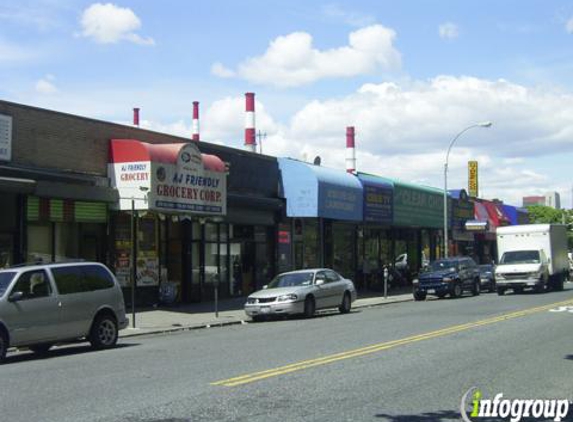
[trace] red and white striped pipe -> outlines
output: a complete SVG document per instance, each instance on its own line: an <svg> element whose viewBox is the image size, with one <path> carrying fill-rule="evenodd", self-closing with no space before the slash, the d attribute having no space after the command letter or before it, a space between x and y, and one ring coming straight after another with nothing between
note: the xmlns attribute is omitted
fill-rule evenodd
<svg viewBox="0 0 573 422"><path fill-rule="evenodd" d="M245 131L245 148L247 151L256 152L255 124L255 108L254 93L245 93L246 103L246 108Z"/></svg>
<svg viewBox="0 0 573 422"><path fill-rule="evenodd" d="M346 171L349 173L353 173L356 169L355 143L355 129L352 125L346 128Z"/></svg>
<svg viewBox="0 0 573 422"><path fill-rule="evenodd" d="M192 131L192 140L195 141L200 141L200 136L199 115L199 102L197 101L193 101L193 110Z"/></svg>

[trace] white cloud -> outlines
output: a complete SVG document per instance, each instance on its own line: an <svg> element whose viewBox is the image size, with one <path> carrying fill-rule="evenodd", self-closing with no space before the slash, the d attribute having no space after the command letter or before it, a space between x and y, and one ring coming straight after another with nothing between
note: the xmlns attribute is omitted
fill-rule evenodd
<svg viewBox="0 0 573 422"><path fill-rule="evenodd" d="M443 39L453 39L458 38L459 34L459 29L457 25L453 23L449 22L439 25L439 30L438 28L439 36Z"/></svg>
<svg viewBox="0 0 573 422"><path fill-rule="evenodd" d="M54 94L58 92L58 90L54 83L55 77L52 75L47 75L44 77L37 81L35 87L37 93L45 95L49 95Z"/></svg>
<svg viewBox="0 0 573 422"><path fill-rule="evenodd" d="M223 78L230 78L234 76L235 76L235 72L227 68L220 63L218 62L217 62L212 65L211 69L211 73L216 76Z"/></svg>
<svg viewBox="0 0 573 422"><path fill-rule="evenodd" d="M573 17L566 22L566 26L565 28L568 33L573 33Z"/></svg>
<svg viewBox="0 0 573 422"><path fill-rule="evenodd" d="M83 13L80 21L82 28L82 36L93 39L95 42L103 44L112 44L121 41L128 41L142 45L154 45L155 41L149 37L145 38L134 32L141 27L141 21L130 8L123 8L110 3L95 3L88 7Z"/></svg>
<svg viewBox="0 0 573 422"><path fill-rule="evenodd" d="M340 6L333 4L329 4L322 7L322 11L325 16L330 19L334 20L341 21L347 24L355 27L359 27L368 26L374 24L376 20L373 16L353 11L344 10Z"/></svg>
<svg viewBox="0 0 573 422"><path fill-rule="evenodd" d="M393 70L399 68L401 64L401 57L399 52L394 48L393 44L396 34L393 30L380 25L373 25L349 33L349 45L327 50L319 50L314 47L312 36L305 32L296 32L283 36L278 37L272 41L264 54L260 56L247 59L238 66L237 74L252 83L272 85L280 87L294 87L312 83L320 79L331 78L350 77L372 73L381 70Z"/></svg>
<svg viewBox="0 0 573 422"><path fill-rule="evenodd" d="M301 158L304 154L309 161L319 154L325 167L343 169L345 164L345 126L355 126L358 170L441 188L443 184L443 165L447 148L451 140L463 129L474 123L489 120L493 121L492 128L472 128L457 139L449 158L448 185L453 188L467 186L467 161L479 161L481 195L487 198L499 198L518 206L523 195L554 190L570 195L566 187L571 184L565 156L573 150L573 92L540 91L504 80L487 80L469 77L439 76L431 80L394 83L366 84L345 97L305 102L289 120L279 121L269 111L267 96L256 96L256 129L268 133L262 148L265 154ZM181 93L172 94L162 87L141 93L113 90L81 93L66 99L64 95L42 96L32 104L107 119L111 115L130 116L133 103L143 107L145 119L155 119L148 122L142 120L142 126L187 137L191 135L190 101L181 100ZM201 140L242 149L244 141L245 99L241 95L202 102L201 121ZM167 108L171 113L158 117ZM170 119L169 114L178 116Z"/></svg>

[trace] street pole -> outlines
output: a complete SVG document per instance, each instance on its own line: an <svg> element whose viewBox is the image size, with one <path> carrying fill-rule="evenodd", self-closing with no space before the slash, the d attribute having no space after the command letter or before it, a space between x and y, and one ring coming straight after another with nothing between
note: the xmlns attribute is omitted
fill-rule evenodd
<svg viewBox="0 0 573 422"><path fill-rule="evenodd" d="M136 323L135 300L136 295L137 273L137 261L136 257L137 251L136 243L137 239L136 229L135 212L135 200L132 196L131 201L131 239L132 243L131 256L131 267L132 272L131 276L132 280L131 289L131 300L132 322L132 328L136 328Z"/></svg>
<svg viewBox="0 0 573 422"><path fill-rule="evenodd" d="M447 178L448 164L449 156L451 149L456 141L462 134L471 129L477 127L482 127L487 128L491 127L492 123L488 121L471 125L467 127L458 133L453 139L450 143L447 151L446 156L444 167L444 174L443 213L443 230L444 234L443 257L447 258L449 254L448 224L448 201Z"/></svg>

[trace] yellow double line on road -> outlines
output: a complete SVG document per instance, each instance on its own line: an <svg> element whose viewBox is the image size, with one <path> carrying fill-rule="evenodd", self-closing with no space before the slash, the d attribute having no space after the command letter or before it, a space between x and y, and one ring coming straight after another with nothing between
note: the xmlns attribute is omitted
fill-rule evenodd
<svg viewBox="0 0 573 422"><path fill-rule="evenodd" d="M343 352L303 361L275 368L243 375L236 377L222 380L211 383L211 385L219 386L232 387L247 384L265 379L282 375L343 360L368 355L400 346L444 336L479 327L496 323L545 311L560 306L573 305L573 300L569 300L513 312L473 322L457 325L434 331L391 341L376 344Z"/></svg>

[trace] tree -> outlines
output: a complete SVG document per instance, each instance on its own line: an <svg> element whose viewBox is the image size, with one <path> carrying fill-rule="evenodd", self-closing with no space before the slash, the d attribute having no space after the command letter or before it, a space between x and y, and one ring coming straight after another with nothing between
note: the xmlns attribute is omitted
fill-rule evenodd
<svg viewBox="0 0 573 422"><path fill-rule="evenodd" d="M568 248L573 250L573 210L558 210L551 207L540 205L530 205L525 208L528 210L530 223L535 224L567 224Z"/></svg>
<svg viewBox="0 0 573 422"><path fill-rule="evenodd" d="M554 209L554 208L542 205L531 205L526 207L527 211L528 209L530 223L535 224L541 224L562 223L563 221L564 212L567 213L567 211Z"/></svg>

